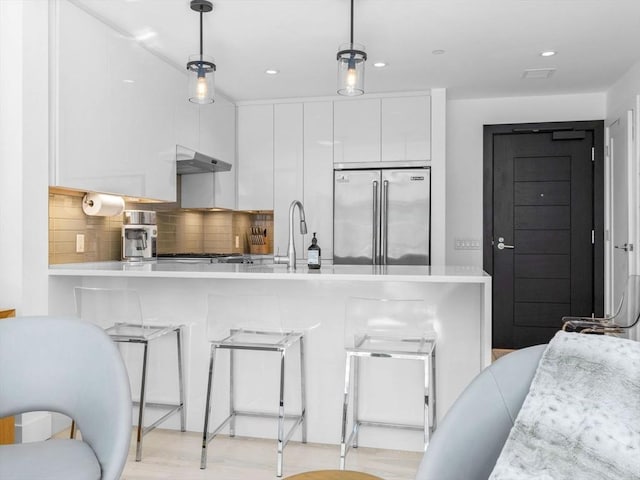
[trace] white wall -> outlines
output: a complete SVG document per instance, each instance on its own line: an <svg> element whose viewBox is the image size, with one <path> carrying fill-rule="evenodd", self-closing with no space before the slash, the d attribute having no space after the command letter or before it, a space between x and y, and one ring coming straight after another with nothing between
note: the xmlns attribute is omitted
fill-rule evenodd
<svg viewBox="0 0 640 480"><path fill-rule="evenodd" d="M638 62L607 91L606 102L606 119L605 126L609 125L628 110L634 110L634 133L632 159L635 179L631 180L630 211L629 237L628 241L636 246L635 251L628 253L631 255L629 272L637 274L640 270L640 255L638 251L637 244L640 237L640 192L637 186L640 181L637 176L640 171L640 154L638 142L640 131L638 105L638 95L640 95L640 62ZM605 299L610 303L609 311L612 311L612 306L616 301L615 295L612 290L612 286L607 284ZM635 329L633 338L640 341L640 327ZM606 216L607 223L604 228L612 228L609 222L610 216ZM611 275L611 271L607 270L607 274ZM613 255L612 250L608 254ZM615 189L616 185L611 186Z"/></svg>
<svg viewBox="0 0 640 480"><path fill-rule="evenodd" d="M0 1L0 308L16 308L18 315L46 314L48 310L48 62L48 2L36 2ZM50 434L50 416L34 413L17 418L17 440L33 440L45 438Z"/></svg>
<svg viewBox="0 0 640 480"><path fill-rule="evenodd" d="M448 264L482 266L482 250L454 250L454 242L456 238L465 239L482 240L483 226L483 125L514 123L590 120L600 120L605 118L606 93L601 93L529 97L492 98L449 101L447 107L447 135L446 148L447 152L446 207L446 260Z"/></svg>

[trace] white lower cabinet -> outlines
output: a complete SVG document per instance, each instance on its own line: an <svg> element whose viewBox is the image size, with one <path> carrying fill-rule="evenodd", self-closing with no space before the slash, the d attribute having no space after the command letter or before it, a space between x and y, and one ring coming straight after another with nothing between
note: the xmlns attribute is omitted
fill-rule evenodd
<svg viewBox="0 0 640 480"><path fill-rule="evenodd" d="M240 105L237 110L238 146L238 210L273 210L274 202L274 104L266 105Z"/></svg>
<svg viewBox="0 0 640 480"><path fill-rule="evenodd" d="M318 244L321 248L321 255L323 259L331 259L333 255L333 112L333 102L327 101L304 103L304 150L303 154L304 162L304 204L307 216L308 234L305 239L305 247L310 246L313 231L317 233ZM305 259L307 252L305 248Z"/></svg>
<svg viewBox="0 0 640 480"><path fill-rule="evenodd" d="M274 114L274 252L285 256L288 244L289 224L289 206L294 199L303 202L303 103L288 103L286 104L276 104ZM297 258L303 258L305 251L303 239L299 229L298 212L296 211L294 217L294 235Z"/></svg>
<svg viewBox="0 0 640 480"><path fill-rule="evenodd" d="M176 69L87 13L66 0L60 0L57 4L55 25L52 31L56 48L55 81L56 89L55 128L56 132L51 184L57 186L169 201L176 200L176 179L174 121L174 103L175 87L182 75Z"/></svg>

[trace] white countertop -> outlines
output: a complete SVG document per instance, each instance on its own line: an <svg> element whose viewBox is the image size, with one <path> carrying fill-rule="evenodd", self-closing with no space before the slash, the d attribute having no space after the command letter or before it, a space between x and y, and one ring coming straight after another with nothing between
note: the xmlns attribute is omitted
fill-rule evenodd
<svg viewBox="0 0 640 480"><path fill-rule="evenodd" d="M303 263L294 271L288 271L286 265L260 264L185 264L149 262L134 263L113 261L109 262L83 263L51 265L49 269L49 276L85 276L118 277L185 278L215 279L219 278L236 279L322 280L396 281L409 281L435 283L490 283L490 276L479 267L465 266L401 266L397 265L383 266L357 265L323 265L320 270L311 270Z"/></svg>

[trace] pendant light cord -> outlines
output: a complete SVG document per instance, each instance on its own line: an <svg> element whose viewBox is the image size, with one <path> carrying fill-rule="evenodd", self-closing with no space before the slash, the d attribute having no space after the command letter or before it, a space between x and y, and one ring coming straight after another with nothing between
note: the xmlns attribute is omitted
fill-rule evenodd
<svg viewBox="0 0 640 480"><path fill-rule="evenodd" d="M204 59L203 58L203 12L204 11L200 10L200 60Z"/></svg>
<svg viewBox="0 0 640 480"><path fill-rule="evenodd" d="M353 50L353 40L354 34L353 36L354 24L354 0L351 0L351 23L350 28L351 26L350 35L350 41L351 47Z"/></svg>

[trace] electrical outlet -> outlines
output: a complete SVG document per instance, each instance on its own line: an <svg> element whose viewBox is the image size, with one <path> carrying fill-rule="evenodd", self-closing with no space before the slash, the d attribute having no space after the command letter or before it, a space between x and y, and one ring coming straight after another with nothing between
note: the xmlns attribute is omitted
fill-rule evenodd
<svg viewBox="0 0 640 480"><path fill-rule="evenodd" d="M456 238L454 241L454 250L481 250L481 241L477 239L466 239Z"/></svg>
<svg viewBox="0 0 640 480"><path fill-rule="evenodd" d="M239 248L240 247L239 242L239 235L236 235L235 238L235 248Z"/></svg>
<svg viewBox="0 0 640 480"><path fill-rule="evenodd" d="M85 238L84 234L77 234L76 237L76 253L84 253L85 249L85 247L84 242Z"/></svg>

